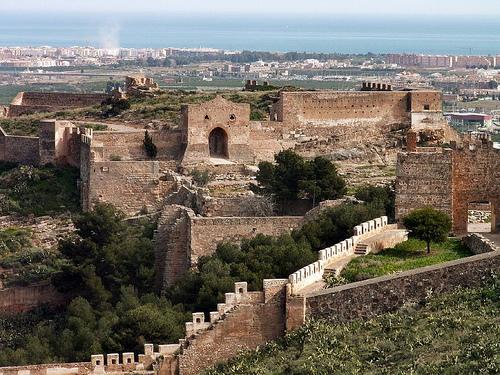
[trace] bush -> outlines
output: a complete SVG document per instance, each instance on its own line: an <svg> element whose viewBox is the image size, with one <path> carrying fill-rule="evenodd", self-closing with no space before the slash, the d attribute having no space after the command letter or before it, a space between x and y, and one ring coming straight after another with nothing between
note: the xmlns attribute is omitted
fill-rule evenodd
<svg viewBox="0 0 500 375"><path fill-rule="evenodd" d="M444 213L431 207L425 207L427 208L418 209L413 211L405 217L403 219L404 226L410 231L410 236L425 241L427 245L427 254L430 254L430 245L431 241L438 242L443 242L451 231L452 225L450 217Z"/></svg>
<svg viewBox="0 0 500 375"><path fill-rule="evenodd" d="M257 174L257 180L261 187L253 189L260 194L270 194L274 196L276 200L282 203L292 200L303 199L311 199L314 204L323 200L340 198L345 194L346 186L344 179L338 173L334 164L322 157L318 157L310 161L306 161L300 156L291 150L285 150L275 155L275 164L264 162L259 163L259 171Z"/></svg>
<svg viewBox="0 0 500 375"><path fill-rule="evenodd" d="M182 277L180 281L167 290L167 295L173 303L184 303L187 309L194 311L210 311L220 302L224 302L224 293L234 290L234 283L240 281L248 281L250 290L262 290L262 279L273 278L286 278L298 269L317 260L317 255L306 242L297 242L289 235L274 237L258 235L255 238L243 241L241 245L227 243L219 244L214 255L207 257L203 257L199 260L198 267L199 272L192 271Z"/></svg>
<svg viewBox="0 0 500 375"><path fill-rule="evenodd" d="M356 198L376 207L383 209L391 222L395 220L395 192L393 184L382 187L369 185L360 188L356 191L355 196Z"/></svg>

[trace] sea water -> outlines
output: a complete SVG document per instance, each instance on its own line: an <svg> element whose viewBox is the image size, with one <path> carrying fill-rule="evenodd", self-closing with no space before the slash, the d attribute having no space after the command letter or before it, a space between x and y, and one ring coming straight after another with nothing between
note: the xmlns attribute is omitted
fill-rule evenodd
<svg viewBox="0 0 500 375"><path fill-rule="evenodd" d="M157 48L167 47L214 48L229 50L290 51L354 53L393 53L458 54L491 55L500 54L500 20L495 18L454 16L428 17L338 16L298 17L274 15L260 16L240 14L220 14L214 11L210 14L155 14L66 14L62 13L32 14L3 14L0 24L0 46L75 46Z"/></svg>

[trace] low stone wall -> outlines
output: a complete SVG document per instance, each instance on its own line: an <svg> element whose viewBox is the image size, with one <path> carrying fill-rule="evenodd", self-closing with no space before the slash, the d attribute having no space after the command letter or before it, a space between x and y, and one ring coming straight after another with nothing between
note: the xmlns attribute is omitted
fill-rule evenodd
<svg viewBox="0 0 500 375"><path fill-rule="evenodd" d="M92 373L92 367L90 362L82 362L80 363L68 363L48 364L6 367L0 367L0 374L3 375L84 375Z"/></svg>
<svg viewBox="0 0 500 375"><path fill-rule="evenodd" d="M431 266L409 271L394 275L381 277L354 283L310 294L305 296L305 317L312 318L326 318L335 322L343 322L363 318L369 318L398 309L407 302L421 301L431 293L438 294L449 292L458 287L476 287L482 285L485 279L490 278L493 272L500 272L500 252L497 251L449 262L439 265ZM300 314L299 308L295 313Z"/></svg>
<svg viewBox="0 0 500 375"><path fill-rule="evenodd" d="M4 130L0 127L0 161L4 161L16 163L29 164L38 164L40 160L39 153L39 138L37 137L17 136L7 135Z"/></svg>
<svg viewBox="0 0 500 375"><path fill-rule="evenodd" d="M17 313L29 311L43 304L48 304L52 306L62 305L66 302L67 298L61 294L49 283L47 282L25 287L15 287L3 289L0 289L0 313Z"/></svg>
<svg viewBox="0 0 500 375"><path fill-rule="evenodd" d="M481 254L500 250L496 244L483 236L479 234L474 233L466 236L462 238L462 242L475 254Z"/></svg>
<svg viewBox="0 0 500 375"><path fill-rule="evenodd" d="M388 218L385 216L360 224L354 228L355 235L335 245L319 251L319 260L295 272L288 277L291 285L291 293L295 294L303 288L319 281L323 278L324 270L328 263L338 258L354 253L355 248L360 240L367 237L383 231L388 226Z"/></svg>

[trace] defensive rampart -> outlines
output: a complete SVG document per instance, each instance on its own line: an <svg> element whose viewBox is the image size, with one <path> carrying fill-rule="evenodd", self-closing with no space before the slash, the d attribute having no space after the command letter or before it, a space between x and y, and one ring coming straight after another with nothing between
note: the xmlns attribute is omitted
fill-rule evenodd
<svg viewBox="0 0 500 375"><path fill-rule="evenodd" d="M92 93L88 94L72 93L38 92L20 92L11 103L7 112L8 117L14 117L41 112L51 112L73 108L80 108L99 105L111 96L107 94Z"/></svg>
<svg viewBox="0 0 500 375"><path fill-rule="evenodd" d="M388 312L394 311L407 303L422 301L431 294L439 294L451 291L458 287L476 287L481 285L484 281L500 271L500 253L497 251L436 265L404 272L394 275L386 276L349 284L311 294L305 296L305 317L312 318L325 318L337 322L341 322L364 318L370 318Z"/></svg>
<svg viewBox="0 0 500 375"><path fill-rule="evenodd" d="M17 136L7 135L1 127L0 129L0 161L5 161L24 164L38 164L40 160L39 149L39 138L35 137Z"/></svg>
<svg viewBox="0 0 500 375"><path fill-rule="evenodd" d="M355 248L359 241L368 236L384 231L388 224L388 218L385 216L363 223L355 227L353 236L335 245L319 251L319 260L299 270L289 276L290 290L291 294L296 294L302 289L319 281L323 278L325 267L329 263L341 257L354 254Z"/></svg>

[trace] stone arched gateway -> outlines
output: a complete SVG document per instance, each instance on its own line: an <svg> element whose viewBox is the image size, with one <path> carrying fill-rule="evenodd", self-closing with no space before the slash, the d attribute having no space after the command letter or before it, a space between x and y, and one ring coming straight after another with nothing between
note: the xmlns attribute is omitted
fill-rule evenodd
<svg viewBox="0 0 500 375"><path fill-rule="evenodd" d="M229 158L228 149L228 136L225 130L220 127L217 127L212 130L209 135L209 149L210 157L217 158Z"/></svg>

